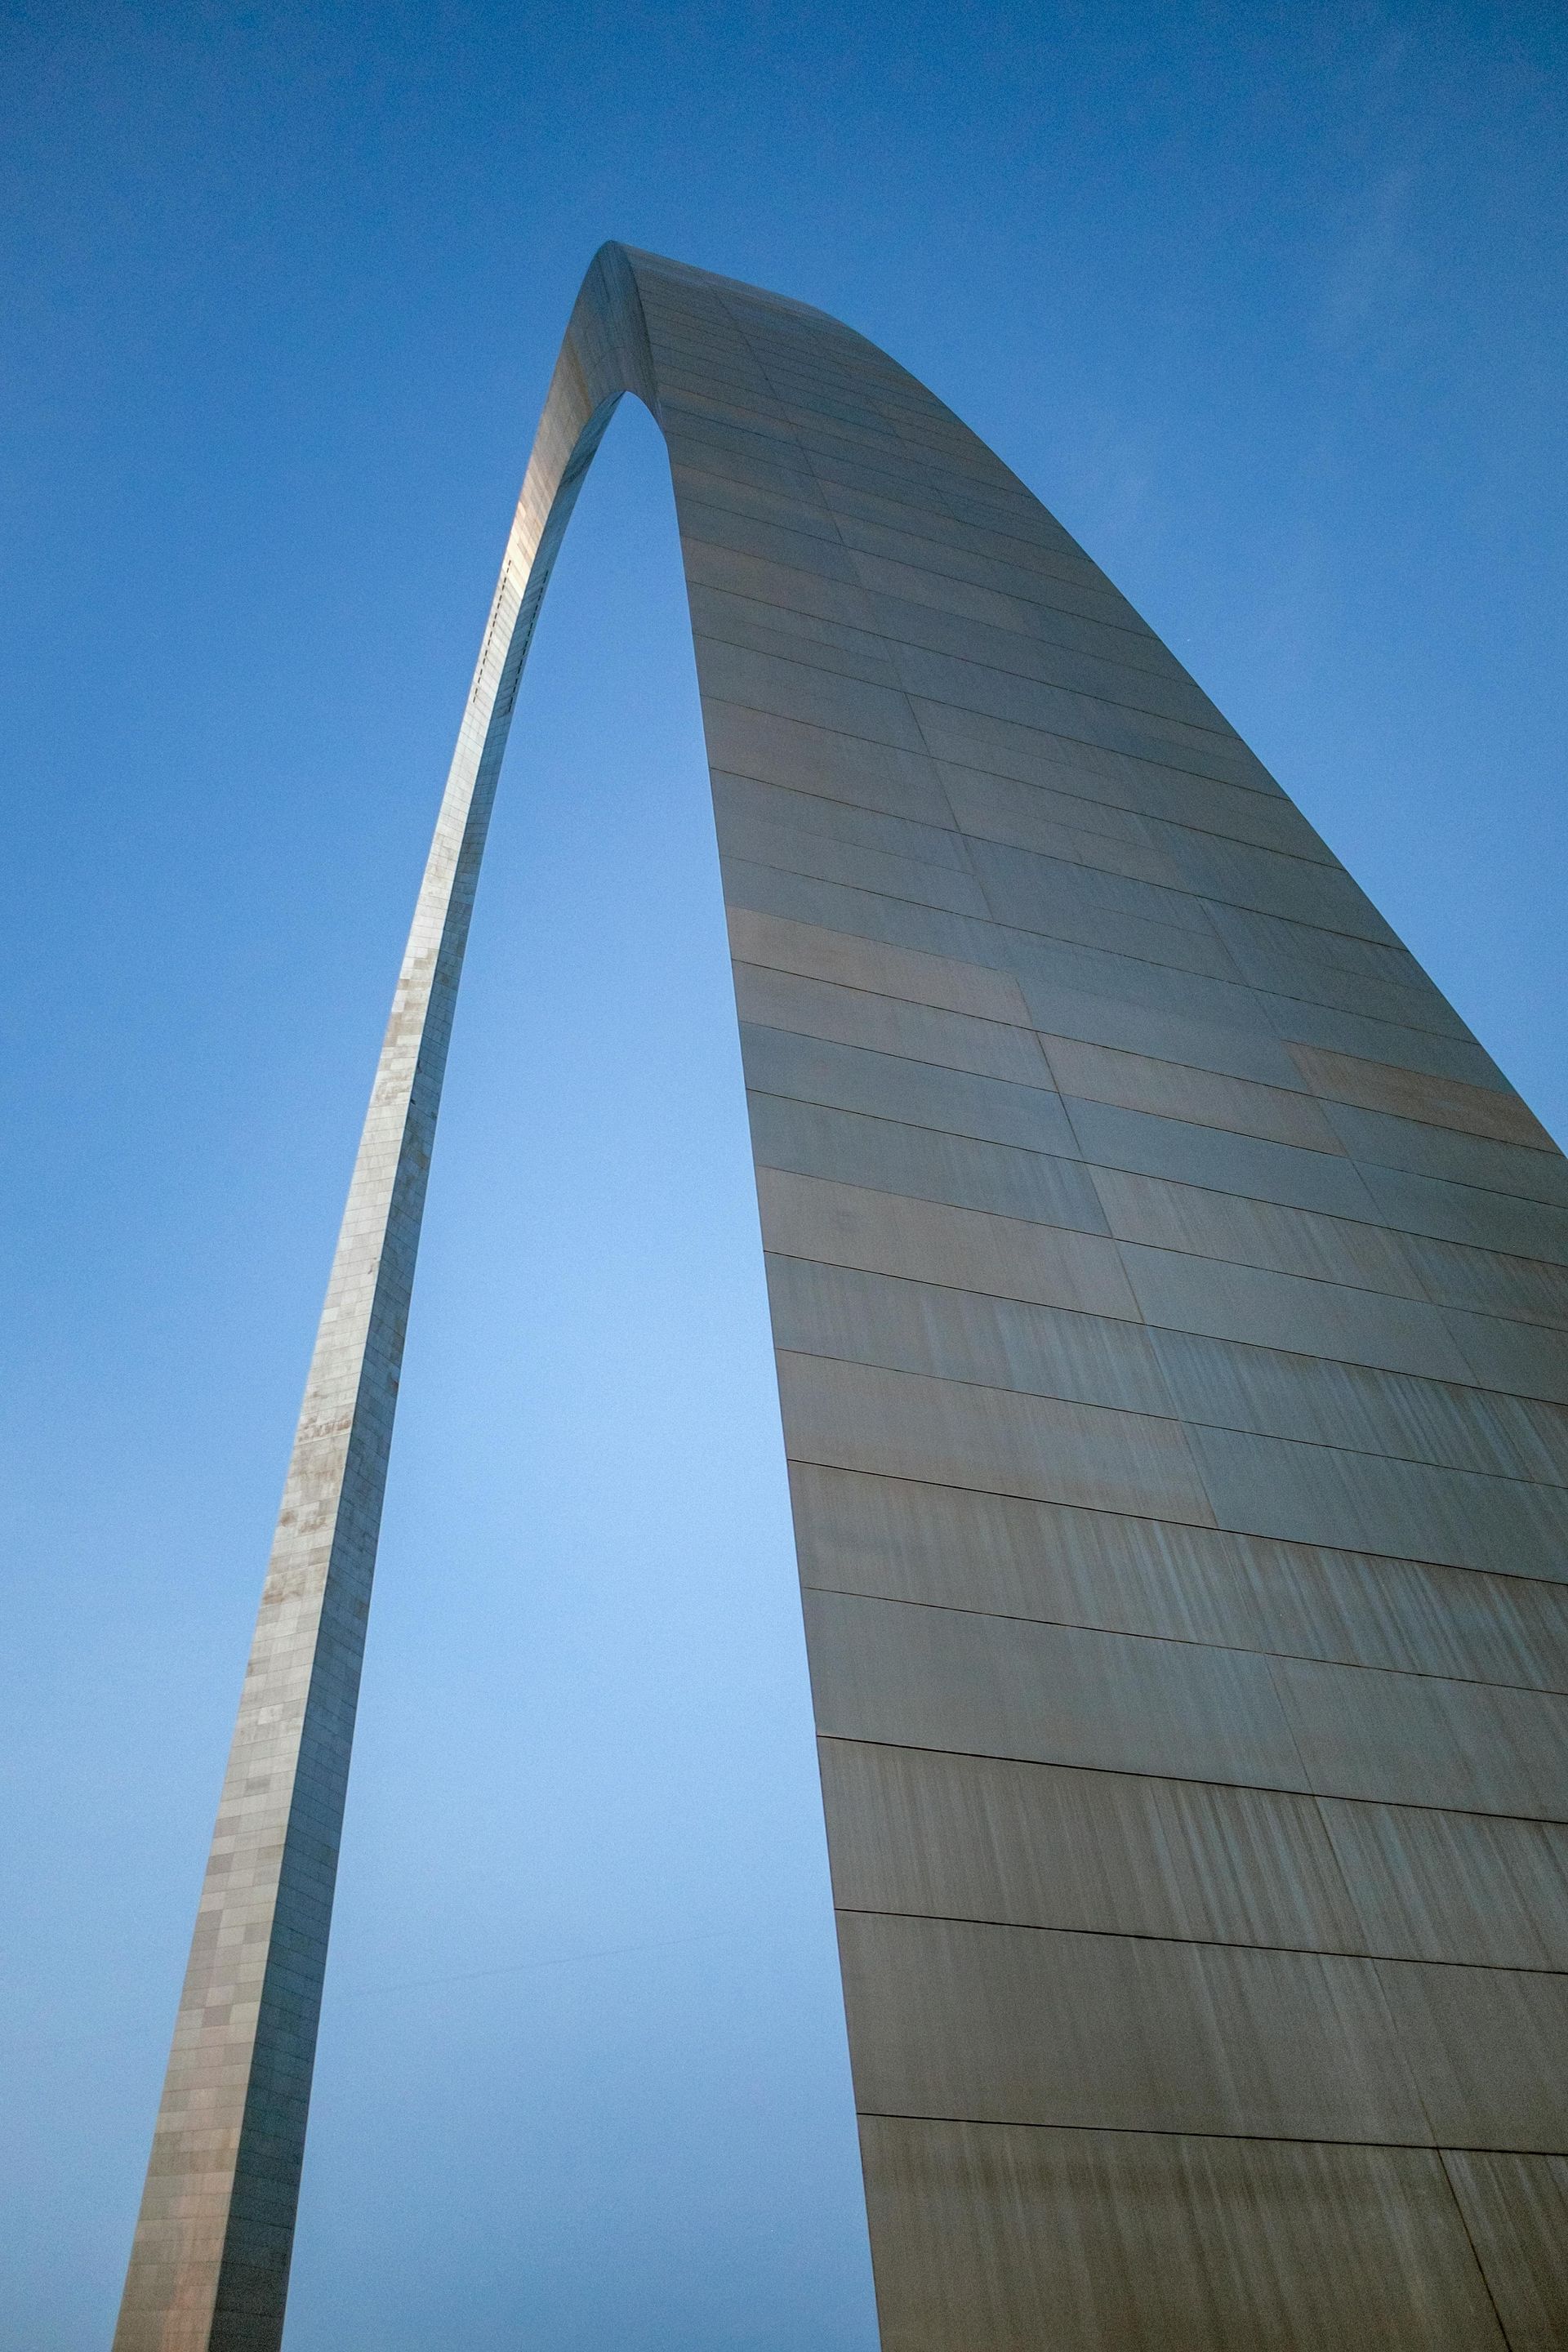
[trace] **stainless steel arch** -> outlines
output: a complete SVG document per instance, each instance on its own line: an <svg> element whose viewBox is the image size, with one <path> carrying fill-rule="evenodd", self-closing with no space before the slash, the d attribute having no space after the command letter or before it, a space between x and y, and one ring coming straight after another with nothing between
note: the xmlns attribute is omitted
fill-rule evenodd
<svg viewBox="0 0 1568 2352"><path fill-rule="evenodd" d="M407 1306L447 1040L488 820L534 617L581 481L618 398L635 392L664 426L676 480L745 1037L885 2343L909 2352L1031 2346L1496 2346L1565 2325L1568 1862L1565 1163L1504 1078L1246 746L1068 536L966 428L884 354L820 311L608 245L574 307L512 526L386 1032L301 1413L199 1913L116 2341L118 2352L259 2352L279 2342L355 1698Z"/></svg>

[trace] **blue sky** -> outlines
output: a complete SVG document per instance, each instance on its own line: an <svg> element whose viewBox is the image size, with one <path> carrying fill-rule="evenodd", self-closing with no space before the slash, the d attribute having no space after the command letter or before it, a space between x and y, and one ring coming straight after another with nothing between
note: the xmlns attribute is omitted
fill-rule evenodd
<svg viewBox="0 0 1568 2352"><path fill-rule="evenodd" d="M966 416L1089 546L1293 793L1550 1125L1568 1133L1562 1014L1565 18L1551 5L1139 4L761 5L50 6L0 11L6 333L0 442L8 846L5 1195L6 1905L0 2344L69 2352L108 2341L221 1766L307 1354L404 928L535 415L582 268L609 235L797 295L868 331ZM290 2352L535 2346L542 2352L870 2352L872 2327L739 1081L669 492L655 427L624 410L584 493L531 657L477 921L432 1188L367 1664L289 2334Z"/></svg>

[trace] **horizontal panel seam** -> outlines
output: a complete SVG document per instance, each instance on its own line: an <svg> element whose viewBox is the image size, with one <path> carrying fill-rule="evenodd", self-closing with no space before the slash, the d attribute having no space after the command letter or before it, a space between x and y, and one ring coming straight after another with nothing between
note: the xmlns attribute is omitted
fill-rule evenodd
<svg viewBox="0 0 1568 2352"><path fill-rule="evenodd" d="M1042 580L1091 597L1110 599L1114 608L1133 613L1133 623L1107 620L1103 625L1118 627L1127 635L1143 635L1169 655L1170 649L1142 619L1105 574L1088 557L1076 558L1006 533L1013 545L1030 547L1046 561L1031 564L941 540L933 540L883 517L834 505L828 494L837 489L856 493L858 487L819 475L809 461L813 454L809 443L799 440L794 419L778 420L789 427L790 446L803 455L807 467L804 474L791 475L785 448L780 445L776 457L734 449L676 427L673 436L667 433L673 466L679 466L689 476L767 494L774 486L758 474L745 470L747 466L772 467L800 488L804 506L813 490L821 501L821 509L835 522L835 536L847 551L879 558L879 550L857 547L842 536L843 527L885 530L919 546L966 556L971 562L994 562L1030 580ZM930 563L910 563L910 569L929 571L937 576L962 580L963 576ZM943 514L936 519L957 523L960 530L984 530L985 526L967 523L963 518ZM890 500L917 520L929 510L900 500ZM721 464L708 461L727 459L741 471L726 471ZM877 499L884 494L874 489L858 491L858 495ZM1232 728L1228 730L1229 740L1243 741ZM1021 596L1019 602L1042 602L1046 600ZM880 556L880 560L899 562L902 558ZM831 453L817 451L832 464ZM1064 563L1080 568L1060 570ZM1013 592L997 590L1003 595Z"/></svg>
<svg viewBox="0 0 1568 2352"><path fill-rule="evenodd" d="M857 2107L858 2116L866 2121L952 2126L973 2130L1060 2132L1132 2139L1157 2138L1183 2141L1228 2141L1236 2144L1310 2147L1363 2147L1372 2150L1392 2149L1439 2158L1443 2154L1558 2157L1568 2151L1568 2147L1538 2147L1509 2144L1496 2146L1397 2139L1376 2140L1266 2133L1222 2132L1174 2126L1066 2123Z"/></svg>
<svg viewBox="0 0 1568 2352"><path fill-rule="evenodd" d="M857 635L914 655L931 654L939 659L959 661L1000 677L1014 677L1029 683L1039 684L1062 691L1088 693L1092 698L1110 701L1108 696L1095 695L1094 689L1037 676L1029 670L1013 669L999 662L981 662L972 656L911 638L895 635L890 630L867 626L859 623L835 623L829 616L809 613L806 608L775 604L767 599L748 594L742 590L709 587L709 583L699 583L714 595L723 595L755 607L758 612L801 613L803 616L854 630ZM1100 662L1156 682L1190 685L1197 694L1203 692L1184 671L1178 669L1173 675L1118 659L1114 655L1093 652L1087 648L1064 645L1054 639L1033 639L1024 631L1007 631L999 624L973 621L973 626L995 628L999 634L1016 635L1025 644L1039 643L1086 661ZM1140 704L1122 705L1112 702L1111 707L1147 711L1177 723L1203 727L1203 722ZM1343 870L1331 851L1327 856L1309 859L1303 852L1281 851L1277 854L1297 856L1305 862L1326 866L1328 870ZM720 630L705 625L701 633L745 650L762 650L748 646L743 638L725 637ZM854 592L863 596L887 596L891 593L861 585ZM1232 730L1226 730L1222 740L1238 740ZM911 691L900 681L897 681L897 691ZM1221 730L1205 727L1203 731L1218 734ZM775 655L771 657L790 659L795 656ZM840 651L854 652L854 647L838 647ZM942 607L923 607L935 613ZM1076 615L1087 621L1091 616Z"/></svg>
<svg viewBox="0 0 1568 2352"><path fill-rule="evenodd" d="M879 750L898 752L934 762L940 760L950 765L966 766L973 763L950 759L946 753L934 753L927 751L914 751L910 746L889 743L884 737L861 735L857 730L820 719L813 719L787 712L776 711L746 703L727 696L713 694L704 696L703 699L721 706L745 710L756 717L770 718L814 729L819 732L840 736L848 740L868 742ZM1037 733L1059 741L1079 743L1089 751L1109 751L1118 757L1142 761L1144 765L1164 771L1170 774L1196 776L1204 781L1225 785L1233 784L1233 780L1199 768L1186 769L1174 761L1159 760L1149 754L1122 751L1119 747L1099 743L1092 739L1079 737L1048 729L1033 727L1026 721L1005 721L1026 733ZM900 694L901 699L910 699L907 690L884 688L880 691ZM1346 932L1343 936L1368 939L1370 935ZM1389 942L1371 938L1371 944L1386 946ZM931 701L937 698L921 695L920 699ZM994 772L977 769L976 772ZM796 668L805 665L794 664Z"/></svg>
<svg viewBox="0 0 1568 2352"><path fill-rule="evenodd" d="M1159 1771L980 1749L932 1747L917 1742L879 1739L861 1735L828 1732L817 1729L818 1741L836 1746L873 1748L891 1753L962 1759L1045 1771L1068 1770L1124 1780L1151 1780L1175 1786L1297 1797L1309 1803L1329 1802L1486 1822L1507 1821L1531 1827L1568 1828L1568 1817L1429 1803L1405 1798L1369 1796L1285 1783L1221 1780L1193 1774Z"/></svg>
<svg viewBox="0 0 1568 2352"><path fill-rule="evenodd" d="M1164 727L1189 728L1219 742L1238 742L1240 739L1192 721L1150 712L1140 706L1118 703L1106 694L1098 694L1085 688L1057 685L1050 681L1020 679L1041 687L1046 692L1075 696L1111 711L1126 711L1142 719L1153 719ZM924 687L910 687L900 682L886 686L878 681L851 678L850 683L865 685L876 690L936 704L942 708L965 711L974 716L1001 718L1005 723L1030 727L1031 721L1006 719L1007 715L961 703ZM846 673L827 670L825 667L788 654L758 653L756 658L776 661L810 675L814 670L824 676L843 677ZM997 670L993 675L1006 677L1016 674ZM1177 749L1200 748L1188 746L1178 738ZM752 648L733 646L733 650L756 651ZM971 667L981 670L986 666L973 663ZM911 646L913 652L934 650ZM731 643L724 639L713 639L717 643ZM1225 778L1215 778L1218 782L1231 781ZM954 660L959 656L939 656ZM708 632L694 631L699 635Z"/></svg>
<svg viewBox="0 0 1568 2352"><path fill-rule="evenodd" d="M1092 1171L1099 1169L1108 1173L1141 1176L1147 1181L1165 1183L1201 1193L1211 1200L1245 1200L1260 1208L1279 1208L1288 1214L1320 1217L1333 1223L1404 1241L1436 1240L1441 1246L1480 1248L1481 1244L1443 1244L1441 1237L1426 1235L1404 1228L1346 1216L1338 1211L1307 1210L1255 1194L1239 1193L1188 1178L1178 1179L1147 1176L1145 1171L1121 1167L1118 1163L1083 1159L1080 1163ZM1346 1281L1337 1286L1364 1292L1368 1295L1405 1299L1409 1304L1521 1326L1525 1328L1562 1332L1565 1325L1507 1313L1498 1307L1463 1306L1425 1291L1421 1295L1378 1291L1368 1286ZM959 1066L929 1062L921 1056L897 1054L887 1048L841 1046L843 1051L882 1053L888 1059L908 1061L919 1068L946 1071L998 1085L1016 1085L1025 1092L1038 1092L1064 1100L1053 1085L1032 1088L1025 1080L999 1078ZM1072 1159L1074 1154L1039 1152L1037 1147L1010 1144L994 1137L973 1135L967 1129L931 1128L930 1132L953 1134L966 1139L994 1144L998 1149L1033 1150L1040 1157ZM853 1111L846 1106L823 1100L814 1096L778 1096L768 1087L752 1087L748 1090L779 1101L801 1101L826 1108L846 1110L847 1115L877 1118L884 1114ZM775 1024L747 1021L742 1026L832 1046L839 1042L812 1032L784 1029ZM1260 1265L1257 1261L1215 1259L1213 1263L1232 1264L1247 1270L1279 1274L1292 1279L1333 1282L1336 1278L1297 1274L1287 1268ZM1506 1258L1510 1264L1553 1273L1561 1272L1558 1263L1500 1251L1491 1254ZM1132 1246L1167 1249L1173 1255L1204 1256L1205 1253L1178 1251L1170 1244L1139 1242L1135 1235L1121 1234L1113 1237ZM810 979L815 976L789 971L786 968L753 964L750 959L736 959L736 968L784 971L786 976ZM842 981L817 983L844 988L856 993L880 996L881 992L869 991ZM992 1026L1018 1029L1020 1034L1034 1035L1040 1034L1016 1024L994 1021ZM886 1002L908 1004L915 1000L883 997ZM958 1017L987 1021L991 1016L969 1014ZM1133 1115L1152 1118L1163 1115L1146 1112ZM895 1124L921 1125L916 1121L891 1121ZM942 1011L947 1008L921 1006L922 1010ZM1184 1124L1203 1124L1194 1120Z"/></svg>
<svg viewBox="0 0 1568 2352"><path fill-rule="evenodd" d="M1430 1668L1379 1664L1307 1651L1296 1651L1186 1634L1157 1633L1066 1617L1049 1617L984 1607L969 1602L940 1601L823 1583L802 1573L801 1589L846 1599L869 1601L884 1606L926 1610L938 1613L1092 1633L1112 1639L1321 1665L1339 1671L1392 1675L1465 1688L1508 1690L1542 1698L1568 1698L1568 1688L1549 1685L1516 1683L1477 1675L1464 1675ZM1488 1576L1491 1571L1458 1570L1453 1573Z"/></svg>
<svg viewBox="0 0 1568 2352"><path fill-rule="evenodd" d="M1205 1535L1236 1535L1245 1539L1292 1545L1299 1549L1327 1550L1340 1556L1391 1560L1398 1564L1434 1568L1443 1572L1500 1579L1560 1593L1565 1589L1563 1580L1532 1576L1520 1570L1494 1568L1480 1569L1407 1553L1383 1552L1365 1543L1355 1546L1314 1543L1311 1539L1257 1535L1245 1529L1225 1528L1211 1521L1184 1518L1170 1509L1158 1515L1085 1502L1054 1506L1159 1528L1174 1525ZM1050 1502L1048 1497L1020 1496L1008 1490L918 1476L910 1472L865 1471L787 1450L785 1458L793 1465L842 1475L887 1480L898 1484L931 1487L939 1492L984 1495L1003 1502ZM775 1348L775 1355L801 1354L805 1360L814 1360L804 1352Z"/></svg>
<svg viewBox="0 0 1568 2352"><path fill-rule="evenodd" d="M1192 901L1206 912L1214 905L1226 906L1227 902L1216 899L1212 889L1202 889L1184 881L1152 881L1115 866L1098 865L1087 857L1075 856L1066 850L1042 850L990 835L972 827L956 824L951 828L957 839L965 844L979 842L1045 862L1050 861L1088 873L1105 876L1152 891L1163 891ZM1154 914L1140 913L1129 908L1112 908L1086 905L1085 915L1110 922L1122 919L1163 926L1186 937L1214 941L1215 935L1205 926L1172 923ZM834 877L807 876L804 878L821 879L836 887L859 889L868 896L885 897L905 903L926 905L926 900L906 900L902 893L851 881L839 881ZM1265 994L1284 994L1285 992L1246 980L1222 939L1217 941L1238 978L1232 980L1222 974L1204 975L1226 979L1226 984ZM1019 920L999 917L989 910L970 919L994 922L999 929L1023 931L1032 936L1059 936L1048 930ZM1323 1095L1321 1088L1309 1085L1303 1076L1300 1084L1289 1090L1328 1100L1343 1101L1346 1108L1373 1108L1339 1097ZM742 861L785 873L800 871L776 857L755 856L739 852ZM807 833L807 840L832 840L837 847L868 848L875 845L843 842L838 836ZM1092 835L1088 828L1073 828L1067 820L1062 820L1064 830L1083 830L1091 839L1116 842L1118 836ZM1446 1077L1443 1074L1413 1071L1412 1076L1431 1076L1444 1083L1468 1083ZM915 857L912 853L882 851L879 854L909 856L911 862L930 865L934 861ZM937 871L969 871L939 866ZM1556 1150L1555 1147L1531 1146L1522 1148ZM1418 1034L1444 1034L1447 1033L1416 1031ZM1412 1024L1387 1023L1390 1027L1408 1026ZM1406 1113L1382 1113L1386 1116L1411 1116ZM793 790L788 786L774 786L775 790ZM1498 1092L1498 1099L1506 1100L1510 1097ZM752 822L774 823L769 819L756 819ZM1489 1137L1481 1139L1505 1141L1509 1140ZM984 889L983 877L971 876L979 882ZM1436 1122L1413 1120L1415 1124L1432 1124ZM1345 933L1334 936L1352 937L1359 935ZM1392 1067L1405 1068L1405 1065L1387 1065ZM1479 1089L1489 1094L1498 1090ZM721 773L733 773L721 769ZM1343 1009L1328 1006L1329 1010Z"/></svg>
<svg viewBox="0 0 1568 2352"><path fill-rule="evenodd" d="M1511 1976L1568 1979L1568 1969L1539 1964L1435 1958L1394 1952L1344 1950L1336 1947L1258 1943L1238 1938L1164 1934L1150 1929L1112 1928L984 1917L973 1914L921 1911L835 1903L835 1915L839 1917L919 1920L1023 1935L1089 1937L1100 1940L1177 1946L1185 1949L1256 1952L1260 1954L1342 1960L1369 1967L1379 1964Z"/></svg>
<svg viewBox="0 0 1568 2352"><path fill-rule="evenodd" d="M1568 1478L1550 1479L1523 1473L1476 1470L1460 1464L1321 1437L1301 1437L1203 1417L1190 1411L1163 1411L1138 1406L1109 1405L1057 1391L1007 1387L997 1381L946 1373L912 1370L908 1367L868 1358L835 1356L822 1349L782 1347L781 1351L814 1360L851 1363L907 1377L932 1380L997 1395L1033 1396L1092 1411L1119 1412L1137 1421L1165 1421L1179 1428L1213 1429L1231 1434L1351 1456L1358 1460L1396 1463L1546 1495L1568 1492ZM1041 1311L1112 1322L1121 1328L1160 1328L1078 1307L1051 1306ZM1337 1363L1339 1360L1308 1355L1299 1350L1266 1349L1261 1343L1220 1339L1215 1345L1238 1348L1256 1347L1262 1352L1288 1355L1301 1362ZM872 1278L889 1282L920 1282L920 1277L877 1274ZM1164 1367L1155 1364L1161 1381L1169 1384ZM1418 1375L1390 1373L1391 1378L1417 1379ZM1478 1390L1473 1392L1485 1395L1510 1392ZM957 1287L926 1283L925 1288ZM991 1294L967 1293L979 1300ZM1207 1337L1211 1335L1184 1333L1178 1336ZM1037 1306L1038 1302L1019 1301L1020 1305ZM826 1263L794 1259L794 1263ZM1376 1369L1350 1366L1351 1370Z"/></svg>

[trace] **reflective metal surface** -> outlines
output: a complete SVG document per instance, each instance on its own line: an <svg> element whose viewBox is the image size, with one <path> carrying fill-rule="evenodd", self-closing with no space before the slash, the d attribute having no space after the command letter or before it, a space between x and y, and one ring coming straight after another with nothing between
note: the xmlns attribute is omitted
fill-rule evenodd
<svg viewBox="0 0 1568 2352"><path fill-rule="evenodd" d="M474 683L362 1147L267 1587L117 2339L120 2352L268 2352L279 2343L363 1623L426 1169L478 861L532 618L581 478L617 397L633 390L662 423L671 451L726 882L819 1727L883 2336L889 2352L1233 2352L1561 2346L1568 2326L1568 1166L1477 1042L1278 785L1092 562L988 449L887 356L820 312L613 246L592 267L558 363Z"/></svg>

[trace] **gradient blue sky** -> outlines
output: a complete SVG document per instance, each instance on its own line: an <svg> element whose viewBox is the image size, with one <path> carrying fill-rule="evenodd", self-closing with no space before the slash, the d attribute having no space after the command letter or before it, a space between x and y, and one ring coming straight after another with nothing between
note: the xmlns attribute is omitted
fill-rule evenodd
<svg viewBox="0 0 1568 2352"><path fill-rule="evenodd" d="M1549 1123L1568 1129L1562 981L1567 20L1558 6L1045 0L841 5L51 5L0 8L5 314L0 478L7 586L0 633L8 812L4 1187L6 1813L0 2347L82 2352L108 2342L224 1752L306 1358L403 931L534 419L578 277L598 242L615 236L809 299L879 340L982 432L1102 562L1294 793ZM573 524L521 696L457 1033L412 1330L347 1825L289 2352L869 2352L873 2335L770 1368L689 648L658 433L624 410Z"/></svg>

